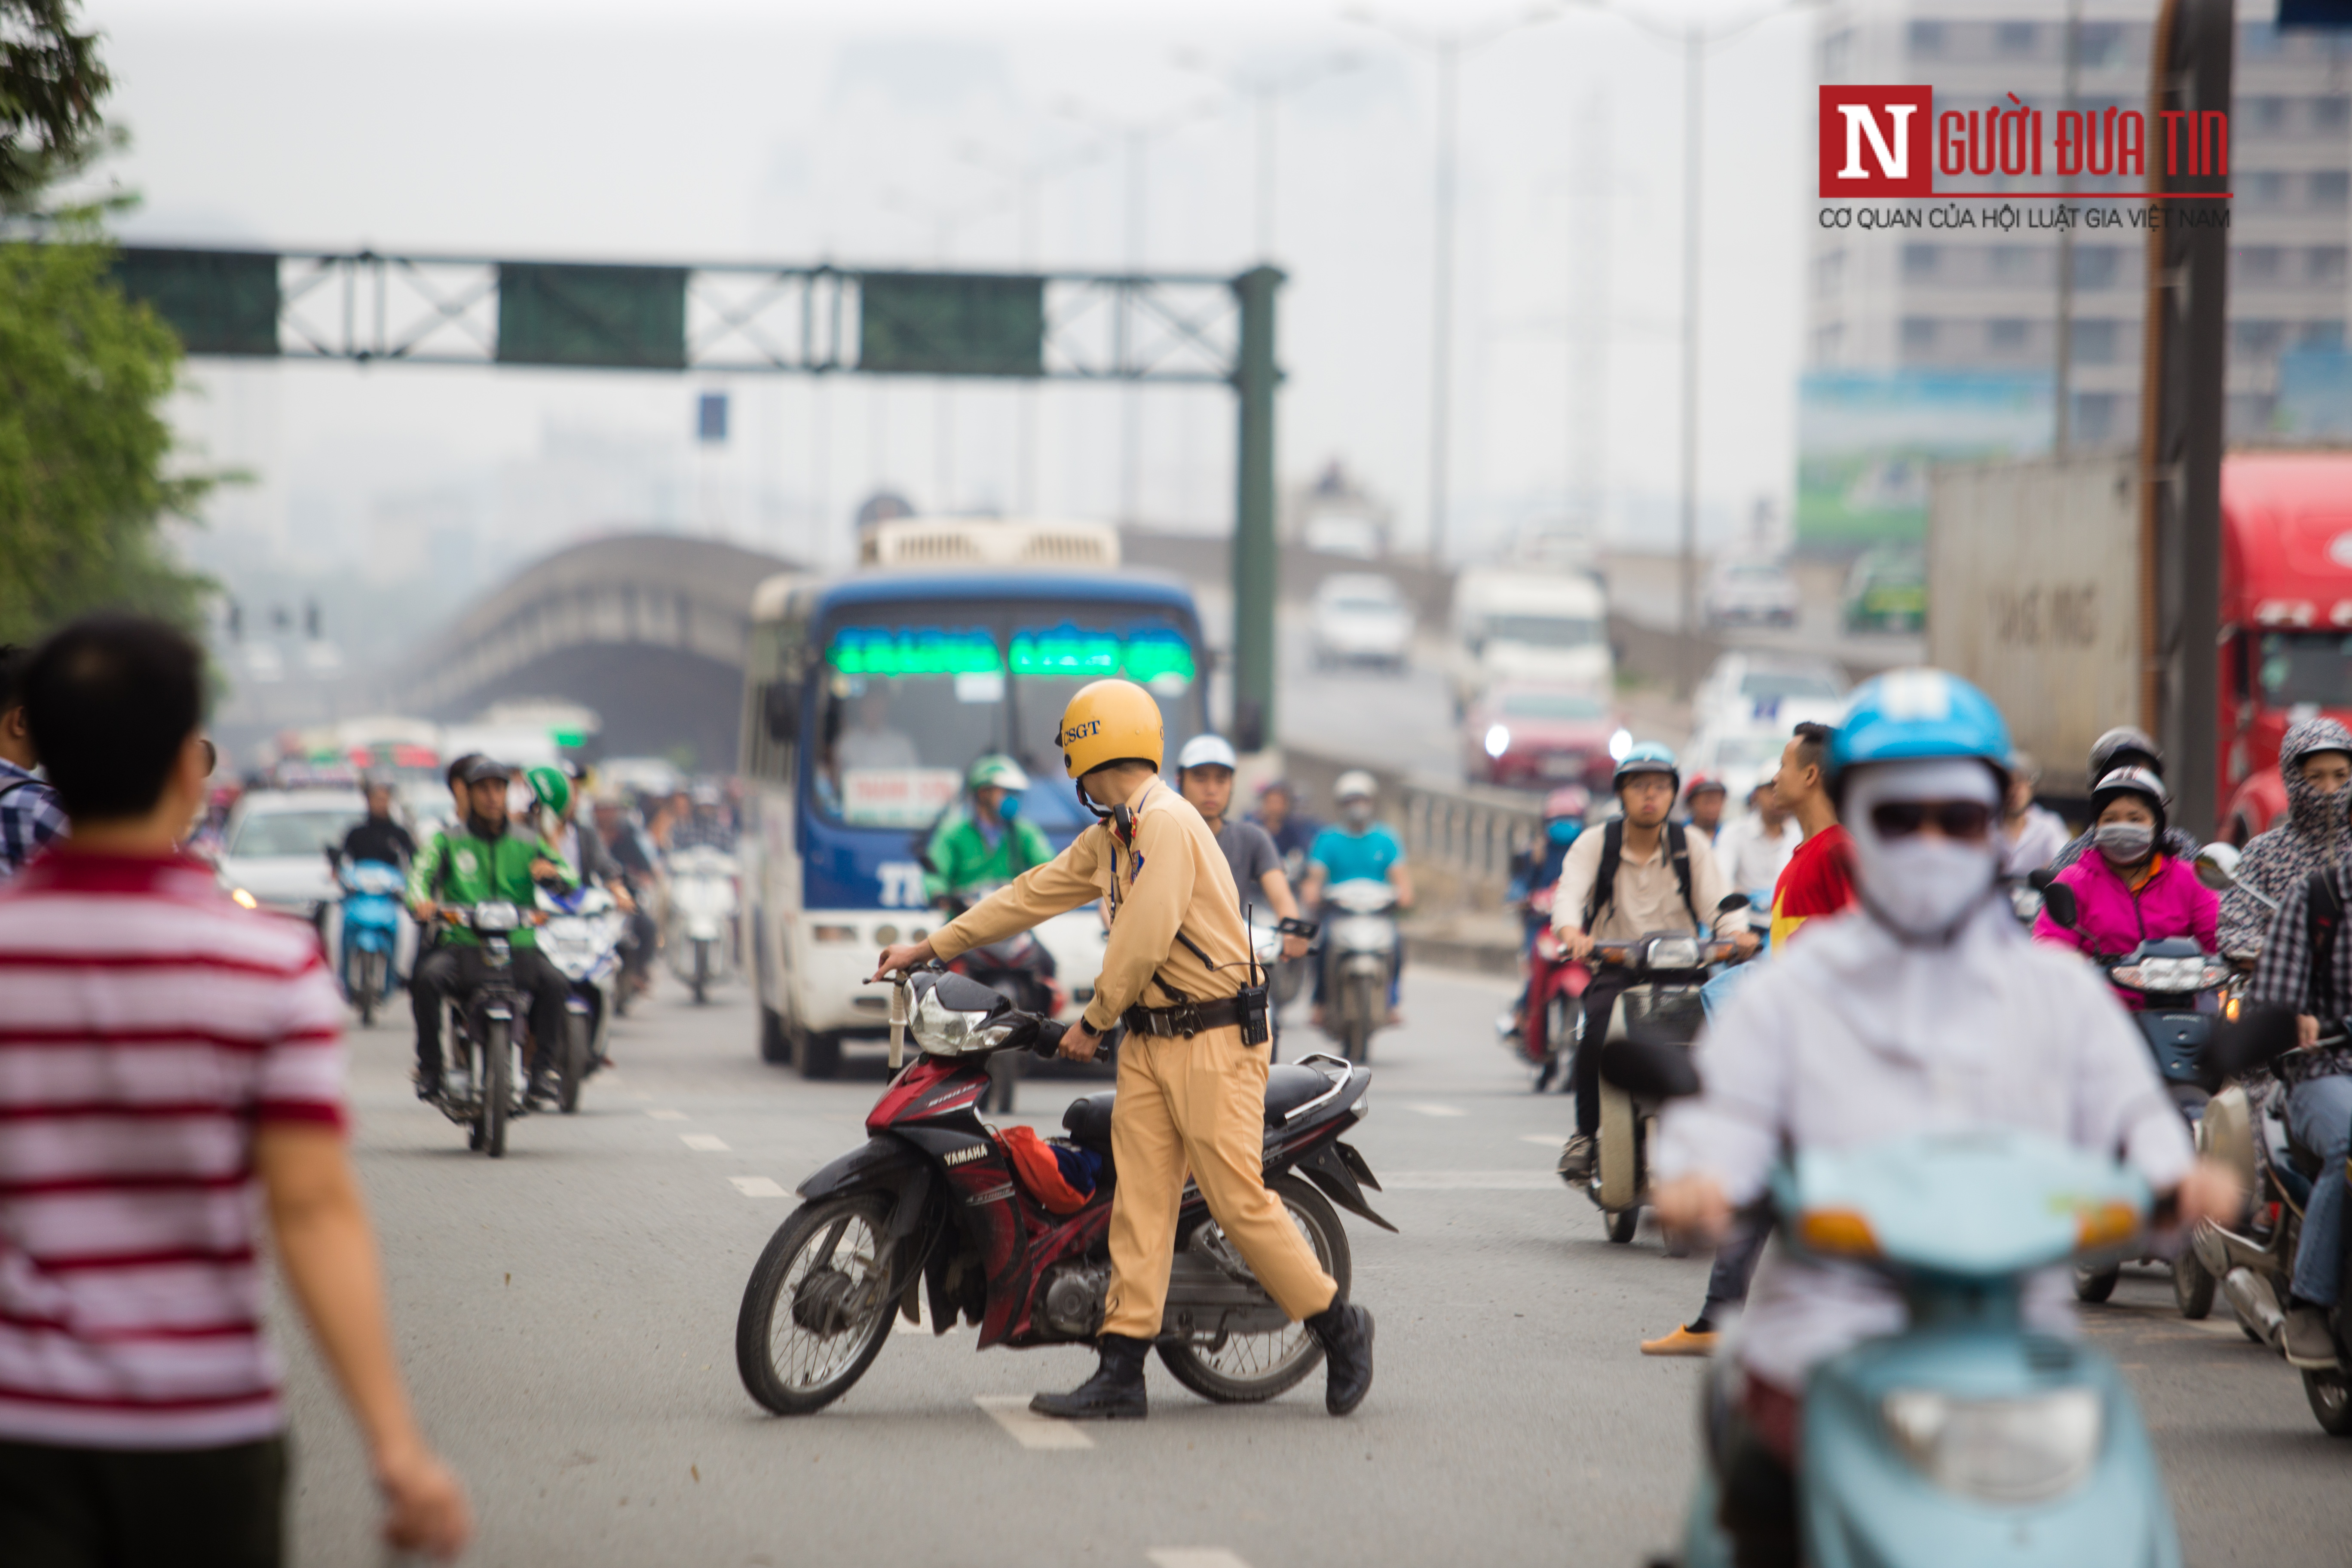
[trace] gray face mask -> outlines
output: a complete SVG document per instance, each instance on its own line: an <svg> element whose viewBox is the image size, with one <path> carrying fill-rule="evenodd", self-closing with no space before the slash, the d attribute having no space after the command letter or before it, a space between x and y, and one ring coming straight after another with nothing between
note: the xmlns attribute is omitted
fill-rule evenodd
<svg viewBox="0 0 2352 1568"><path fill-rule="evenodd" d="M1370 824L1374 816L1375 808L1373 803L1360 799L1352 799L1341 805L1342 818L1351 826L1360 827Z"/></svg>
<svg viewBox="0 0 2352 1568"><path fill-rule="evenodd" d="M2152 826L2138 823L2119 822L2101 826L2095 830L2095 842L2101 852L2111 863L2121 865L2136 864L2147 857L2154 846L2155 831Z"/></svg>

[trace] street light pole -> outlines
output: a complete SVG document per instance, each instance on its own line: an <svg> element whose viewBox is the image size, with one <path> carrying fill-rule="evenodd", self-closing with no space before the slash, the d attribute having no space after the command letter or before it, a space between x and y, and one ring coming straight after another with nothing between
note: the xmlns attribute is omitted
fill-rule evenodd
<svg viewBox="0 0 2352 1568"><path fill-rule="evenodd" d="M1693 22L1685 35L1685 133L1683 241L1683 318L1681 329L1680 624L1678 684L1685 696L1695 688L1697 616L1698 405L1702 163L1704 32Z"/></svg>

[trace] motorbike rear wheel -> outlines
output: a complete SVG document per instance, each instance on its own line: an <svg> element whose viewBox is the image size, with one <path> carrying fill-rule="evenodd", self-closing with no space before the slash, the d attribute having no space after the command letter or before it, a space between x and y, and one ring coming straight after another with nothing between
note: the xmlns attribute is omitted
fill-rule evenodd
<svg viewBox="0 0 2352 1568"><path fill-rule="evenodd" d="M781 1226L753 1268L739 1313L736 1344L739 1375L751 1397L775 1415L811 1415L844 1394L868 1369L890 1331L898 1302L883 1293L887 1263L884 1239L890 1202L883 1194L865 1193L806 1203Z"/></svg>
<svg viewBox="0 0 2352 1568"><path fill-rule="evenodd" d="M2111 1265L2105 1268L2095 1269L2078 1266L2073 1270L2074 1294L2078 1301L2094 1304L2106 1301L2112 1295L2119 1279L2120 1265Z"/></svg>
<svg viewBox="0 0 2352 1568"><path fill-rule="evenodd" d="M1604 1213L1607 1239L1612 1244L1622 1245L1630 1244L1637 1235L1641 1210L1638 1205L1610 1213Z"/></svg>
<svg viewBox="0 0 2352 1568"><path fill-rule="evenodd" d="M588 1068L590 1047L588 1041L589 1022L585 1017L567 1016L564 1039L558 1063L558 1106L563 1114L574 1114L578 1108L580 1089Z"/></svg>
<svg viewBox="0 0 2352 1568"><path fill-rule="evenodd" d="M2177 1303L2183 1318L2193 1321L2203 1320L2210 1313L2217 1283L2192 1248L2185 1245L2172 1262L2171 1276Z"/></svg>
<svg viewBox="0 0 2352 1568"><path fill-rule="evenodd" d="M478 1117L481 1150L493 1159L504 1156L511 1090L512 1052L509 1021L493 1018L486 1020L480 1049L480 1066L474 1078L481 1097Z"/></svg>
<svg viewBox="0 0 2352 1568"><path fill-rule="evenodd" d="M1163 1365L1181 1384L1203 1397L1216 1403L1257 1403L1274 1398L1299 1384L1323 1357L1320 1344L1303 1322L1292 1322L1276 1331L1229 1334L1220 1346L1189 1341L1162 1341L1155 1348ZM1345 1232L1330 1203L1305 1179L1286 1173L1265 1184L1281 1202L1344 1298L1351 1279L1351 1255ZM1178 1240L1179 1247L1205 1248L1223 1240L1212 1219L1204 1218Z"/></svg>
<svg viewBox="0 0 2352 1568"><path fill-rule="evenodd" d="M2331 1436L2352 1437L2352 1384L2340 1368L2323 1371L2305 1371L2302 1373L2308 1403L2321 1428Z"/></svg>

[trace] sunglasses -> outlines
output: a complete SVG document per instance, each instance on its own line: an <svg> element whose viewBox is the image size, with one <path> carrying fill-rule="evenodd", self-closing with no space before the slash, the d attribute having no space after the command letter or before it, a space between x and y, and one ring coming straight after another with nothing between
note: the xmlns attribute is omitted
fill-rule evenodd
<svg viewBox="0 0 2352 1568"><path fill-rule="evenodd" d="M1944 837L1960 841L1981 841L1989 835L1993 807L1978 801L1897 801L1878 805L1871 810L1871 821L1881 838L1896 839L1914 836L1930 825Z"/></svg>

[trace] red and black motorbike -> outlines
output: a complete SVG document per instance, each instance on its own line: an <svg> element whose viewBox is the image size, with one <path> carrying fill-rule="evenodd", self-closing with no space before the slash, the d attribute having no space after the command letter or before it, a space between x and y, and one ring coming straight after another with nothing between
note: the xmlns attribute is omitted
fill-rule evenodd
<svg viewBox="0 0 2352 1568"><path fill-rule="evenodd" d="M1534 1071L1533 1089L1540 1094L1557 1081L1565 1089L1569 1081L1567 1067L1576 1052L1582 996L1593 974L1589 963L1568 956L1557 939L1549 920L1556 883L1530 894L1525 904L1530 914L1544 917L1527 961L1528 983L1507 1038Z"/></svg>
<svg viewBox="0 0 2352 1568"><path fill-rule="evenodd" d="M973 947L949 963L948 969L1005 994L1016 1010L1043 1018L1057 1017L1068 1001L1057 977L1055 959L1034 931L1023 931L994 943ZM981 1109L993 1113L1013 1114L1024 1052L1004 1051L992 1055L988 1067L992 1088ZM993 889L990 887L941 900L940 911L948 921L958 917Z"/></svg>
<svg viewBox="0 0 2352 1568"><path fill-rule="evenodd" d="M1115 1090L1076 1100L1062 1119L1072 1143L1102 1160L1096 1189L1074 1213L1055 1214L1025 1187L1003 1140L978 1116L992 1056L1013 1050L1053 1055L1063 1029L965 976L926 970L897 978L892 999L894 1063L908 1030L922 1055L895 1075L867 1120L868 1143L821 1169L798 1189L803 1204L780 1226L753 1269L738 1318L738 1373L756 1402L780 1415L813 1414L847 1392L877 1356L898 1314L917 1322L920 1291L934 1333L944 1333L960 1320L979 1325L979 1348L1092 1341L1099 1331L1110 1275L1107 1241L1116 1175L1108 1139ZM1318 1342L1271 1300L1189 1184L1183 1195L1158 1354L1172 1374L1204 1398L1234 1404L1268 1400L1298 1384L1322 1358ZM1369 1068L1320 1054L1270 1068L1265 1102L1265 1177L1344 1295L1350 1278L1350 1247L1333 1205L1393 1231L1365 1202L1363 1188L1380 1189L1363 1157L1339 1137L1368 1113Z"/></svg>

